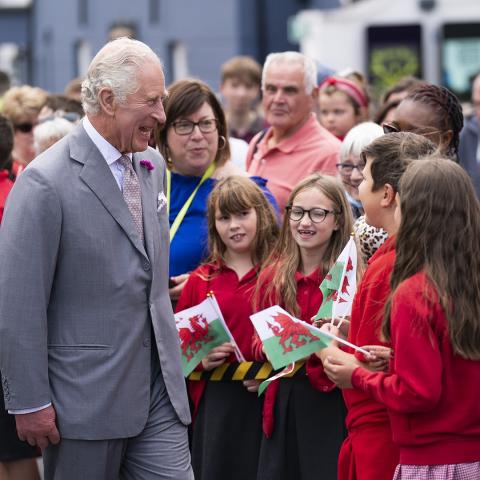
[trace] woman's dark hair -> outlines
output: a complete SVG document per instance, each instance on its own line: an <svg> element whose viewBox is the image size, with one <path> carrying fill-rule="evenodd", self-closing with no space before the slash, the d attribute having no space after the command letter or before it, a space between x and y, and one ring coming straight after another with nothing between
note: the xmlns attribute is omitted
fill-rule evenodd
<svg viewBox="0 0 480 480"><path fill-rule="evenodd" d="M215 159L216 165L223 165L230 157L230 150L228 140L227 126L224 112L214 93L207 84L199 80L191 79L186 79L175 82L168 87L168 96L164 99L163 104L166 116L166 122L164 126L160 127L155 130L155 140L160 151L168 164L169 158L169 154L167 142L167 131L178 119L186 117L194 113L201 108L204 103L207 103L212 109L217 122L217 127L219 138L219 145L222 143L221 138L223 137L224 146L218 149Z"/></svg>
<svg viewBox="0 0 480 480"><path fill-rule="evenodd" d="M452 159L456 159L458 152L460 131L463 129L463 114L461 105L457 97L451 91L444 87L432 84L423 84L411 91L405 99L425 105L433 109L436 115L438 127L445 131L452 130L452 138L448 147L447 155Z"/></svg>

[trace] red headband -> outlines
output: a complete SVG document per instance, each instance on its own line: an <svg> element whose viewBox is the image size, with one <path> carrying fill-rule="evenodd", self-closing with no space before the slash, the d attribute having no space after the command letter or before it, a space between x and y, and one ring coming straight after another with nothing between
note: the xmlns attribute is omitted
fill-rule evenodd
<svg viewBox="0 0 480 480"><path fill-rule="evenodd" d="M326 78L320 85L320 90L330 85L334 86L339 90L345 93L352 98L362 107L368 107L368 100L364 92L353 82L347 79L338 77L331 76Z"/></svg>

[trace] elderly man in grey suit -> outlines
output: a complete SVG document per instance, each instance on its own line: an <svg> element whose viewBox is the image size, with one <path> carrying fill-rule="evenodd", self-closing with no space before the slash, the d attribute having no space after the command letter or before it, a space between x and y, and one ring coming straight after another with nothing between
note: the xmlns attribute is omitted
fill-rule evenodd
<svg viewBox="0 0 480 480"><path fill-rule="evenodd" d="M169 241L166 201L163 193L165 168L163 159L147 145L154 126L165 121L162 99L166 94L161 62L151 49L141 42L123 38L104 46L93 60L82 87L82 95L86 116L76 130L33 161L17 181L8 202L0 233L0 360L6 408L15 416L19 437L44 449L45 475L47 479L193 479L186 429L190 419L185 386L180 364L179 344L168 294L168 263Z"/></svg>

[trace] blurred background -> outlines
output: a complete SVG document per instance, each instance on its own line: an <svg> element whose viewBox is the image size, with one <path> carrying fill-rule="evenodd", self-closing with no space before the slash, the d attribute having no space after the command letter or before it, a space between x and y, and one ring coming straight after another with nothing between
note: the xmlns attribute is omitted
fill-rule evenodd
<svg viewBox="0 0 480 480"><path fill-rule="evenodd" d="M298 50L317 59L320 73L352 69L364 73L372 86L374 95L393 85L401 77L411 75L447 86L463 100L469 100L472 75L480 70L480 0L134 0L0 0L0 69L9 75L12 85L27 84L38 86L50 92L62 92L70 80L83 75L94 53L110 38L128 34L149 44L163 60L166 68L167 83L186 76L200 77L218 91L221 64L235 55L250 55L262 64L266 55L273 51Z"/></svg>

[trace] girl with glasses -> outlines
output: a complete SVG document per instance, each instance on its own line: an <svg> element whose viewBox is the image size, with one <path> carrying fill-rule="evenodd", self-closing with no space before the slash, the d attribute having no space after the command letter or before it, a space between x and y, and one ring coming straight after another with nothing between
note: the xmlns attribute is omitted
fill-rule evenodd
<svg viewBox="0 0 480 480"><path fill-rule="evenodd" d="M164 126L156 131L155 139L161 153L167 162L166 194L170 225L170 265L171 285L170 294L173 301L177 300L188 277L188 273L197 267L208 256L206 211L208 196L219 179L234 175L247 175L230 161L230 150L227 138L227 127L224 112L213 91L204 82L188 79L175 82L168 88L169 96L163 101L167 120ZM259 177L252 177L253 181L263 189L272 204L276 205L266 186L266 180Z"/></svg>
<svg viewBox="0 0 480 480"><path fill-rule="evenodd" d="M260 275L254 300L257 309L265 308L278 304L300 319L310 322L322 303L322 294L319 287L324 277L348 241L352 228L352 215L341 184L337 179L315 173L300 182L292 192L289 198L278 243ZM311 480L315 479L336 480L338 453L345 434L344 420L345 410L340 391L324 376L320 360L314 355L306 359L305 365L293 377L272 381L265 392L263 419L264 435L262 441L257 479L268 480ZM265 359L259 339L255 336L253 346L254 357L258 360Z"/></svg>

